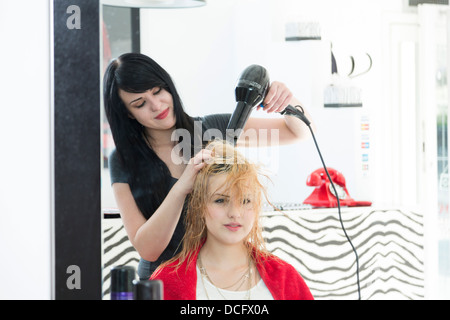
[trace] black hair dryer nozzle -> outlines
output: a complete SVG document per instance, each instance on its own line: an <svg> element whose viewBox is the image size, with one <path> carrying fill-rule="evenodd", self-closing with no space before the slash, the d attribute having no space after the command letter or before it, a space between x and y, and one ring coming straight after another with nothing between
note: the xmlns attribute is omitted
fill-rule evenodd
<svg viewBox="0 0 450 320"><path fill-rule="evenodd" d="M232 115L227 127L227 140L231 138L236 143L253 109L262 103L266 95L270 82L269 76L267 71L264 67L257 65L251 65L243 71L238 80L235 91L236 102L237 102L236 108Z"/></svg>

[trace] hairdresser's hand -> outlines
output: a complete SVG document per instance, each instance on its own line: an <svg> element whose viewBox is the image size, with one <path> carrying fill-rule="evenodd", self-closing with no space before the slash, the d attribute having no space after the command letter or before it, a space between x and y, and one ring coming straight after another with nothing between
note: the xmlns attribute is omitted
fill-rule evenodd
<svg viewBox="0 0 450 320"><path fill-rule="evenodd" d="M176 185L180 192L185 195L189 194L192 190L194 182L198 172L206 165L206 162L212 158L211 154L211 150L203 149L198 153L194 157L190 159L182 175L178 181L177 181Z"/></svg>
<svg viewBox="0 0 450 320"><path fill-rule="evenodd" d="M289 89L285 84L280 82L274 81L270 86L265 98L262 104L263 110L269 113L276 112L280 112L284 110L290 102L293 97L293 95Z"/></svg>

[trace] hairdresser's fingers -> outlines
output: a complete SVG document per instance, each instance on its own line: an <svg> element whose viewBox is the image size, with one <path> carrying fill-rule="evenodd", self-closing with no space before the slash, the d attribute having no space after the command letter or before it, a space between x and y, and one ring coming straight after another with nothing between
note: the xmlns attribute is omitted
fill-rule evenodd
<svg viewBox="0 0 450 320"><path fill-rule="evenodd" d="M281 112L288 106L290 101L292 98L292 94L285 94L282 98L281 96L279 100L280 102L278 108L277 108L271 112Z"/></svg>
<svg viewBox="0 0 450 320"><path fill-rule="evenodd" d="M285 84L277 81L274 81L270 87L263 104L264 104L264 110L269 113L282 111L288 104L293 95L292 94Z"/></svg>
<svg viewBox="0 0 450 320"><path fill-rule="evenodd" d="M206 164L206 162L201 162L203 163L200 163L196 165L195 164L194 171L195 169L195 174L199 172Z"/></svg>
<svg viewBox="0 0 450 320"><path fill-rule="evenodd" d="M284 110L287 106L292 97L292 94L290 94L290 91L282 91L278 97L277 101L273 103L272 107L268 110L266 111L269 113L276 112L280 112Z"/></svg>
<svg viewBox="0 0 450 320"><path fill-rule="evenodd" d="M187 194L192 191L192 189L195 178L200 170L206 165L206 161L211 158L211 151L203 149L193 157L189 161L183 173L177 183L180 186L181 190Z"/></svg>
<svg viewBox="0 0 450 320"><path fill-rule="evenodd" d="M212 157L212 151L207 149L203 149L195 155L191 160L190 163L191 163L195 166L197 166L201 165L202 168L205 163L205 162L211 159Z"/></svg>
<svg viewBox="0 0 450 320"><path fill-rule="evenodd" d="M270 86L265 98L263 102L263 107L265 111L271 108L273 104L276 99L278 91L278 86L277 82L273 82Z"/></svg>

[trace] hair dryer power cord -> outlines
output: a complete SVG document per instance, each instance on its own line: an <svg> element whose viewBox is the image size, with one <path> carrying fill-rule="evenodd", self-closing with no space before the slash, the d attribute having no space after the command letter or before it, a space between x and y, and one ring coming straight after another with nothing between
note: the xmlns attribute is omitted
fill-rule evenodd
<svg viewBox="0 0 450 320"><path fill-rule="evenodd" d="M285 114L295 116L300 119L306 124L310 131L312 136L324 169L331 184L335 195L336 195L338 210L340 224L343 231L347 240L351 246L356 258L356 270L357 284L358 300L361 300L360 280L359 275L359 260L357 252L352 242L345 229L342 217L339 197L334 184L330 176L324 161L314 134L312 129L310 125L311 124L304 114L304 109L300 106L293 107L290 105L280 114ZM301 110L298 109L295 107L299 107Z"/></svg>

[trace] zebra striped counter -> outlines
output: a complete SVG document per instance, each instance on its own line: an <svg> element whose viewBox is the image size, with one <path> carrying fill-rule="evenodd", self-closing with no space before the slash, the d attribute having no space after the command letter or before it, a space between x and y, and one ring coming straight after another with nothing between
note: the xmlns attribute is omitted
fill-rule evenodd
<svg viewBox="0 0 450 320"><path fill-rule="evenodd" d="M393 209L377 209L369 207L341 208L341 215L347 233L356 249L359 259L359 273L361 293L361 299L424 299L424 276L423 217L418 213ZM279 257L292 264L300 273L307 283L316 299L357 299L356 257L341 228L337 208L304 210L298 209L288 210L284 208L283 212L267 211L263 213L264 236L267 241L267 248Z"/></svg>
<svg viewBox="0 0 450 320"><path fill-rule="evenodd" d="M388 209L378 209L370 207L341 208L343 223L359 257L359 275L362 300L381 299L424 299L424 276L423 215L408 210ZM356 259L354 253L341 228L337 209L313 209L299 205L277 205L283 212L265 208L262 214L263 235L267 242L267 248L275 254L295 267L306 281L316 299L357 299ZM110 219L104 219L103 289L104 299L109 299L110 289L110 268L119 265L132 265L137 269L139 256L128 240L119 215L114 213L106 215Z"/></svg>
<svg viewBox="0 0 450 320"><path fill-rule="evenodd" d="M102 277L103 281L102 285L103 291L103 300L109 300L110 298L111 280L110 269L115 266L124 265L133 266L137 272L140 256L131 244L129 240L118 211L115 209L109 209L104 211L104 217L102 225L103 231L103 251L102 262L103 268Z"/></svg>

